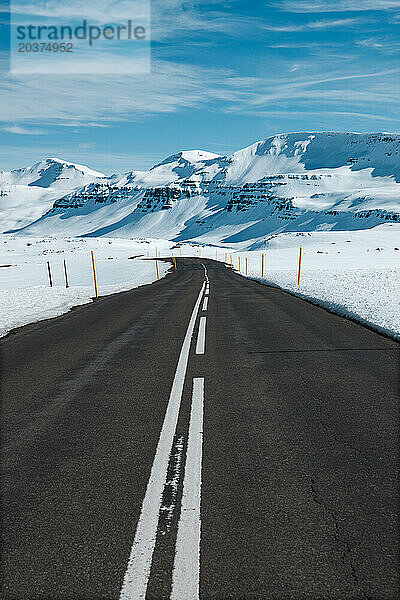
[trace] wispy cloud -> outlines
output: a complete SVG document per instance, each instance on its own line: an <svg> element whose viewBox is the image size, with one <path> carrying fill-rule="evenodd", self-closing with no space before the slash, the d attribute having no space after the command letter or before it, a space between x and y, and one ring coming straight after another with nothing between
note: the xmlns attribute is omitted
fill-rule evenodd
<svg viewBox="0 0 400 600"><path fill-rule="evenodd" d="M35 0L35 2L25 2L23 3L13 2L11 6L13 15L23 15L40 17L53 20L62 19L81 20L86 19L96 23L110 23L133 18L138 21L145 16L148 17L150 4L148 0L97 0L94 2L91 0L72 0L61 2L58 0Z"/></svg>
<svg viewBox="0 0 400 600"><path fill-rule="evenodd" d="M298 32L327 29L345 27L352 27L361 23L362 19L352 18L347 18L345 19L339 19L333 20L327 19L315 21L311 21L306 23L290 23L282 25L273 25L264 23L261 27L265 30L273 32Z"/></svg>
<svg viewBox="0 0 400 600"><path fill-rule="evenodd" d="M233 73L227 70L207 68L164 61L153 61L153 70L151 74L138 77L105 76L101 78L92 77L70 78L55 76L50 79L46 77L10 77L2 79L1 86L8 99L7 104L3 104L0 115L0 119L7 122L28 121L51 122L70 125L75 123L84 124L105 121L106 126L113 121L130 119L137 120L152 114L170 113L186 107L200 107L208 104L213 100L223 97L227 92L223 79Z"/></svg>
<svg viewBox="0 0 400 600"><path fill-rule="evenodd" d="M370 37L356 41L356 46L360 47L378 51L385 54L395 54L400 52L400 41L387 37Z"/></svg>
<svg viewBox="0 0 400 600"><path fill-rule="evenodd" d="M345 111L314 110L314 111L301 110L295 111L282 111L273 110L269 111L265 111L258 114L261 116L281 119L283 116L291 118L297 118L307 116L334 116L355 117L359 119L363 119L373 121L393 122L393 118L381 115L365 113Z"/></svg>
<svg viewBox="0 0 400 600"><path fill-rule="evenodd" d="M3 130L9 133L20 135L45 135L47 132L41 129L28 128L17 125L12 125L10 126L6 126L2 127Z"/></svg>
<svg viewBox="0 0 400 600"><path fill-rule="evenodd" d="M297 79L292 78L288 81L281 81L280 85L275 87L266 93L261 92L255 95L255 97L249 100L249 104L254 105L261 105L271 101L289 97L305 97L304 94L308 89L308 96L316 98L321 92L327 97L335 98L336 92L342 93L347 90L330 90L316 90L315 87L327 84L337 84L341 82L347 82L351 81L355 82L359 80L377 78L379 80L386 76L400 73L400 68L386 71L379 71L367 73L363 73L337 74L330 77L323 76L306 78L301 76ZM392 88L397 91L398 85ZM353 87L352 94L356 93ZM370 92L372 96L371 88Z"/></svg>
<svg viewBox="0 0 400 600"><path fill-rule="evenodd" d="M221 33L235 35L245 34L249 27L256 27L263 19L227 10L227 0L197 0L189 2L185 0L95 0L70 0L64 3L57 0L36 0L35 2L15 3L12 8L14 15L21 19L33 17L45 19L46 22L61 20L87 21L92 24L123 23L130 19L137 25L148 23L151 9L151 36L153 40L165 40L195 32L199 33L204 32L210 34ZM202 9L205 5L209 8L206 13Z"/></svg>
<svg viewBox="0 0 400 600"><path fill-rule="evenodd" d="M74 121L68 122L69 121L65 121L59 124L63 126L64 127L69 127L73 128L82 127L105 128L110 128L111 124L102 123L90 122L83 123L78 121Z"/></svg>
<svg viewBox="0 0 400 600"><path fill-rule="evenodd" d="M268 44L268 48L285 49L317 49L319 52L321 49L321 42L311 42L307 40L296 40L297 41L289 42L284 42L272 43ZM339 48L344 45L330 40L324 40L323 45L324 49L329 48Z"/></svg>
<svg viewBox="0 0 400 600"><path fill-rule="evenodd" d="M84 142L79 144L78 145L78 149L81 150L90 149L95 147L95 142Z"/></svg>
<svg viewBox="0 0 400 600"><path fill-rule="evenodd" d="M336 12L365 11L387 10L394 9L400 9L400 0L341 0L334 2L331 0L282 0L279 2L273 2L274 5L282 10L289 12L298 13Z"/></svg>
<svg viewBox="0 0 400 600"><path fill-rule="evenodd" d="M174 113L187 108L198 109L212 106L214 111L260 111L279 102L300 102L306 100L312 105L320 101L336 103L336 109L367 114L373 104L399 106L400 94L399 68L391 68L360 71L360 64L343 62L338 64L335 55L322 54L313 61L282 61L272 80L263 77L243 76L229 69L209 68L155 60L153 74L142 77L111 77L76 79L60 78L33 78L19 79L15 77L4 79L2 84L9 101L3 105L1 118L7 125L11 122L23 127L27 123L62 125L70 127L109 126L118 121L138 121L149 115Z"/></svg>

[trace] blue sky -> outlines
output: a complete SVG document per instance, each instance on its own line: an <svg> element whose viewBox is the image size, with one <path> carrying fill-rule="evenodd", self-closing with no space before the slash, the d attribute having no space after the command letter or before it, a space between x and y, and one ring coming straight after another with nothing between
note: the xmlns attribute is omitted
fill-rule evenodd
<svg viewBox="0 0 400 600"><path fill-rule="evenodd" d="M50 156L81 163L107 173L148 168L168 155L183 149L201 149L223 154L231 152L274 134L283 132L332 130L370 132L383 131L400 132L400 0L207 0L152 0L152 20L151 73L136 74L124 71L122 61L116 73L70 74L55 73L15 75L3 69L1 85L1 140L0 169L18 168ZM11 6L26 23L35 19L74 18L104 25L131 17L133 3L128 0L113 1L107 0L18 0ZM7 53L4 35L7 31L7 17L2 14L3 63ZM132 49L128 43L121 45L122 60L130 61Z"/></svg>

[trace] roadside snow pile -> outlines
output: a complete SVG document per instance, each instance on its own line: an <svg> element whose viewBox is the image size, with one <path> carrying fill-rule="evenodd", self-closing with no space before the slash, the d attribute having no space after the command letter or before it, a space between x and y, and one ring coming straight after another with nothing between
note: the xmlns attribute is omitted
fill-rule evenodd
<svg viewBox="0 0 400 600"><path fill-rule="evenodd" d="M336 313L356 320L387 334L400 338L400 224L385 224L369 230L353 231L324 231L308 233L280 234L254 243L258 250L247 253L240 252L237 256L243 256L241 270L243 274L246 255L248 260L248 273L250 277L279 287L322 306ZM299 246L303 246L303 264L300 287L297 283ZM265 264L264 278L261 278L261 254L264 254ZM233 254L236 271L238 266L238 260Z"/></svg>
<svg viewBox="0 0 400 600"><path fill-rule="evenodd" d="M311 300L337 314L351 318L368 325L379 331L392 335L400 339L400 267L396 268L378 269L328 270L308 270L303 273L300 288L296 283L292 274L286 271L276 271L269 274L268 278L263 280L306 299Z"/></svg>
<svg viewBox="0 0 400 600"><path fill-rule="evenodd" d="M94 250L100 296L127 290L151 283L157 279L154 260L143 260L148 256L155 256L156 242L151 241L108 239L40 238L16 238L4 235L0 237L0 337L13 329L34 322L57 316L69 311L72 307L91 302L94 292L90 250ZM156 240L158 253L168 254L168 250L172 244L162 240ZM158 261L159 274L162 278L171 267L171 263ZM65 287L63 263L66 259L70 287ZM54 287L48 285L47 260L50 262Z"/></svg>
<svg viewBox="0 0 400 600"><path fill-rule="evenodd" d="M93 295L93 287L76 287L65 289L60 286L56 286L52 288L48 286L34 286L32 287L18 288L0 291L0 304L1 308L0 325L0 335L4 335L13 329L34 322L49 318L55 317L67 312L73 307L90 302Z"/></svg>

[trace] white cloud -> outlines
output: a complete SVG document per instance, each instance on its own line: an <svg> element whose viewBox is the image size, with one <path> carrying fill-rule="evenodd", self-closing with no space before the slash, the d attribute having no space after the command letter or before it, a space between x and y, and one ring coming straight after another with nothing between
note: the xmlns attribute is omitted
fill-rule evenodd
<svg viewBox="0 0 400 600"><path fill-rule="evenodd" d="M332 115L337 116L354 117L367 120L391 122L393 123L394 119L383 115L355 112L343 111L315 110L311 111L307 110L291 111L278 111L273 110L269 111L264 111L258 115L270 118L277 118L281 119L283 117L292 118L296 118L308 116L330 116Z"/></svg>
<svg viewBox="0 0 400 600"><path fill-rule="evenodd" d="M349 27L358 25L362 22L361 19L351 18L344 19L330 20L328 19L324 20L312 21L305 23L296 23L281 25L275 25L263 24L262 28L268 31L275 32L299 32L344 27Z"/></svg>
<svg viewBox="0 0 400 600"><path fill-rule="evenodd" d="M94 143L96 142L85 142L78 144L78 148L79 150L83 149L82 150L94 148L96 144Z"/></svg>
<svg viewBox="0 0 400 600"><path fill-rule="evenodd" d="M336 56L319 53L313 61L281 61L274 70L273 79L266 77L245 77L225 69L208 69L197 66L180 64L164 61L154 61L154 73L140 77L93 77L74 79L62 77L44 78L3 78L2 86L9 102L3 103L1 119L7 123L23 125L27 123L61 125L76 128L101 125L108 127L119 121L135 121L151 115L173 113L186 108L199 109L210 105L215 110L231 112L252 111L256 113L281 102L299 103L306 100L313 106L320 101L334 103L333 110L346 110L350 112L373 113L377 106L398 107L400 102L399 68L379 69L376 64L374 70L360 72L360 63L342 61L338 62Z"/></svg>
<svg viewBox="0 0 400 600"><path fill-rule="evenodd" d="M344 98L348 91L355 99L359 90L354 86L361 80L368 79L377 79L380 86L383 77L400 73L400 68L383 71L378 71L367 73L359 73L355 72L347 74L337 72L330 77L326 77L321 70L320 75L307 78L301 76L297 79L292 78L288 80L281 79L280 83L273 88L265 92L261 90L247 101L249 105L257 106L286 98L287 99L304 98L315 99L323 97L337 100L342 97ZM397 95L399 92L399 85L392 84L391 90L386 89L387 101L394 101L397 105L400 101ZM373 102L374 94L376 87L369 83L367 91L362 90L365 101ZM332 83L340 87L334 89L316 89L314 87ZM346 87L339 86L342 82L349 82L352 81L352 88Z"/></svg>
<svg viewBox="0 0 400 600"><path fill-rule="evenodd" d="M365 11L387 10L394 9L400 9L400 0L338 0L334 2L331 0L283 0L280 2L274 2L275 5L286 12L301 13L334 12Z"/></svg>
<svg viewBox="0 0 400 600"><path fill-rule="evenodd" d="M395 54L400 52L400 41L391 39L387 37L371 37L356 41L358 47L368 48L369 49L378 51L384 54Z"/></svg>
<svg viewBox="0 0 400 600"><path fill-rule="evenodd" d="M47 132L41 129L30 129L16 125L12 125L10 126L6 126L2 127L3 130L9 133L20 135L43 135Z"/></svg>
<svg viewBox="0 0 400 600"><path fill-rule="evenodd" d="M150 4L149 0L95 0L72 0L60 2L59 0L35 0L35 2L16 3L11 1L11 13L15 15L21 15L41 17L53 20L62 19L68 19L81 20L86 19L94 23L104 23L119 22L127 19L138 20L148 17L149 13Z"/></svg>
<svg viewBox="0 0 400 600"><path fill-rule="evenodd" d="M199 107L207 104L214 99L223 98L227 91L224 85L224 78L233 73L222 69L211 69L163 61L153 61L151 75L133 76L71 77L56 76L50 77L13 77L3 78L1 84L4 94L8 100L1 108L0 119L9 122L24 121L49 122L55 124L83 124L101 121L108 125L113 121L131 119L135 120L156 113L170 113L186 107ZM231 97L235 98L234 92Z"/></svg>
<svg viewBox="0 0 400 600"><path fill-rule="evenodd" d="M297 40L293 42L284 42L267 44L269 48L284 49L301 49L299 48L315 49L320 53L321 47L321 42L311 42L303 40ZM336 42L324 40L323 45L324 49L329 48L336 48L344 46Z"/></svg>
<svg viewBox="0 0 400 600"><path fill-rule="evenodd" d="M172 39L178 35L183 35L193 32L199 32L237 34L245 34L251 26L255 27L261 22L260 18L236 14L228 10L229 6L225 0L197 0L189 2L185 0L95 0L71 0L64 2L57 0L37 0L20 4L16 3L12 4L12 13L16 18L25 20L31 17L41 18L47 20L41 24L66 20L82 21L87 20L89 24L125 23L129 18L135 25L145 25L149 20L151 11L151 36L153 40L161 40ZM200 11L201 5L207 5L207 13ZM217 9L219 4L223 10Z"/></svg>
<svg viewBox="0 0 400 600"><path fill-rule="evenodd" d="M88 127L103 128L107 128L111 126L103 123L89 122L84 125Z"/></svg>
<svg viewBox="0 0 400 600"><path fill-rule="evenodd" d="M104 128L108 128L111 126L110 124L91 122L82 123L78 121L65 121L59 124L60 126L67 127L76 128L83 127Z"/></svg>

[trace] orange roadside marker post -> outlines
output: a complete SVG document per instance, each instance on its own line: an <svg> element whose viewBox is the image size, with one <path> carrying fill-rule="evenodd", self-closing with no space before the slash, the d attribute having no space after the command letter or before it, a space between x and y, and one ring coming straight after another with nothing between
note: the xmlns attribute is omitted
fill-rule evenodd
<svg viewBox="0 0 400 600"><path fill-rule="evenodd" d="M96 271L94 255L93 251L91 251L92 267L93 271L93 275L95 292L95 297L98 298L98 288Z"/></svg>
<svg viewBox="0 0 400 600"><path fill-rule="evenodd" d="M159 277L159 273L158 262L156 258L155 262L156 268L157 280L161 279Z"/></svg>
<svg viewBox="0 0 400 600"><path fill-rule="evenodd" d="M264 258L264 254L262 254L261 267L261 277L264 277L264 262L265 262Z"/></svg>
<svg viewBox="0 0 400 600"><path fill-rule="evenodd" d="M304 248L300 247L299 256L298 277L298 284L300 287L301 279L302 259L303 253L303 249Z"/></svg>

